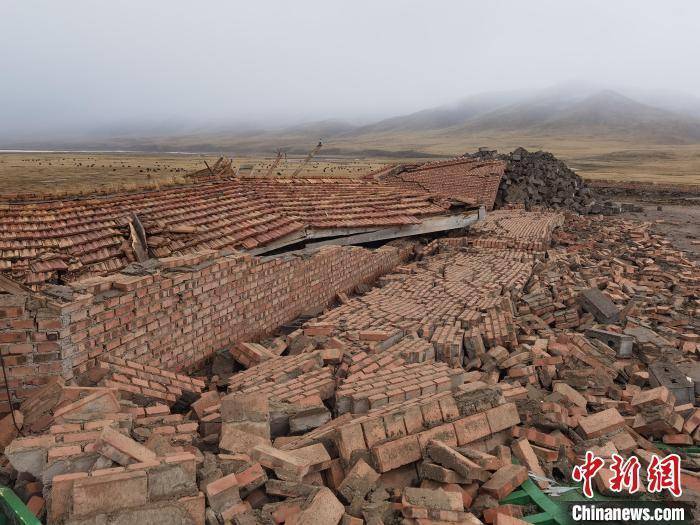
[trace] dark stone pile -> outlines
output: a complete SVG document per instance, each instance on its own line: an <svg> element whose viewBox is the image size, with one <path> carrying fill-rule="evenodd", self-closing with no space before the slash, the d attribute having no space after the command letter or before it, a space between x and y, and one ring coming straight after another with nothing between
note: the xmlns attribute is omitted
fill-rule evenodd
<svg viewBox="0 0 700 525"><path fill-rule="evenodd" d="M521 147L509 154L499 154L495 151L482 148L478 152L465 155L473 158L506 160L506 169L500 184L495 204L496 209L511 204L524 204L527 209L537 206L559 209L566 209L580 213L600 212L595 205L594 195L582 179L563 162L550 153L541 151L529 152Z"/></svg>

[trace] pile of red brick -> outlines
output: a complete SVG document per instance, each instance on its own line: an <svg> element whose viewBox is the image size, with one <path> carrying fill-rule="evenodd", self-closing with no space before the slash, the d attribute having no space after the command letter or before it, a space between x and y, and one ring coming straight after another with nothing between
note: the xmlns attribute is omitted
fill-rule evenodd
<svg viewBox="0 0 700 525"><path fill-rule="evenodd" d="M242 341L217 354L209 367L194 377L104 355L70 387L56 379L28 398L14 415L26 435L18 437L10 415L0 423L0 444L5 447L4 477L48 523L116 523L135 522L197 524L415 524L479 523L518 524L531 508L500 502L530 478L544 491L557 484L572 486L572 470L591 451L602 457L635 455L645 467L665 448L700 444L700 415L693 378L700 382L698 321L700 281L699 267L643 222L504 210L467 238L435 241L423 249L418 259L398 266L362 296L339 294L337 306L263 341ZM685 494L700 490L700 465L680 448ZM609 469L601 469L594 480L598 492L608 493Z"/></svg>
<svg viewBox="0 0 700 525"><path fill-rule="evenodd" d="M477 238L471 240L471 245L483 248L510 249L528 252L543 252L548 248L553 230L563 224L563 215L547 212L527 211L521 209L498 210L489 214L486 218L475 225L472 229Z"/></svg>

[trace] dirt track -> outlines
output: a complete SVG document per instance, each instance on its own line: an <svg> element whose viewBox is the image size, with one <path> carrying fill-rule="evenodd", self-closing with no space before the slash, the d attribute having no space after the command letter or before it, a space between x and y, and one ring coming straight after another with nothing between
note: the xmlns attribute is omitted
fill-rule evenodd
<svg viewBox="0 0 700 525"><path fill-rule="evenodd" d="M693 206L670 205L643 203L638 203L644 207L644 212L634 213L625 213L627 217L655 222L655 228L660 232L667 235L676 248L690 252L695 259L700 259L700 204ZM657 206L661 206L661 211L657 210Z"/></svg>

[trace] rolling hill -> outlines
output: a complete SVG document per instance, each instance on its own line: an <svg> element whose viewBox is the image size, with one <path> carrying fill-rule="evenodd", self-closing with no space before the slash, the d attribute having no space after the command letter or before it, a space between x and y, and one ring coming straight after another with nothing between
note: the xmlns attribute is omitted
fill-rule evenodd
<svg viewBox="0 0 700 525"><path fill-rule="evenodd" d="M345 136L358 138L363 135L375 133L389 134L394 133L404 134L430 131L454 137L496 133L544 136L555 134L561 136L607 138L613 140L633 140L658 144L690 144L700 142L700 119L649 106L611 90L605 90L582 96L574 96L548 92L522 97L511 103L514 96L479 96L468 99L451 108L441 107L383 121L351 131Z"/></svg>
<svg viewBox="0 0 700 525"><path fill-rule="evenodd" d="M130 131L122 127L112 134L107 129L75 138L60 137L31 142L0 144L0 148L120 149L142 151L173 151L230 152L236 154L271 154L278 148L283 148L291 154L304 154L321 136L325 144L324 154L419 156L426 154L451 155L482 143L504 147L523 145L530 147L546 147L553 142L595 141L611 144L617 149L645 144L681 146L700 143L700 116L695 96L672 96L667 93L646 96L646 100L657 100L664 108L647 104L618 92L577 84L567 84L543 90L499 92L474 95L454 103L361 125L336 119L268 129L250 126L200 125L195 129L187 129L183 126L141 126Z"/></svg>

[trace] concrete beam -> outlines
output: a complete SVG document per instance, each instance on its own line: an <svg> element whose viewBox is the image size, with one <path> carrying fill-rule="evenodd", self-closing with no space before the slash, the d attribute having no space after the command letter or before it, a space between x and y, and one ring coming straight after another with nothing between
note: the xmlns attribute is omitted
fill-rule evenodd
<svg viewBox="0 0 700 525"><path fill-rule="evenodd" d="M475 210L468 214L463 214L446 217L437 217L426 219L420 224L380 229L373 231L340 237L323 241L307 244L305 251L312 251L322 246L333 245L345 245L360 244L377 241L425 234L430 233L460 229L468 226L479 220L479 211Z"/></svg>

